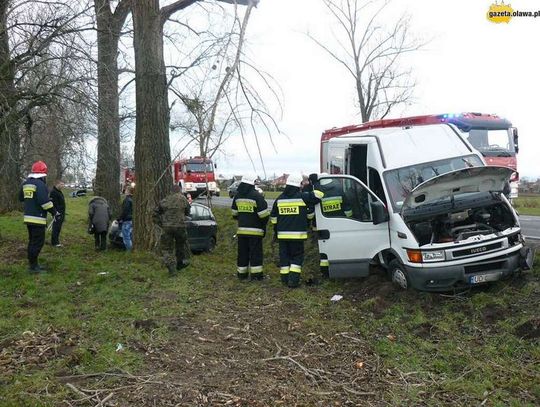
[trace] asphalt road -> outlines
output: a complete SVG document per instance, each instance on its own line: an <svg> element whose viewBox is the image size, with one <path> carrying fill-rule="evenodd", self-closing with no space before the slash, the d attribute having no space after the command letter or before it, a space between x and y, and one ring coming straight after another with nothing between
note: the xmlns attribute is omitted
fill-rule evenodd
<svg viewBox="0 0 540 407"><path fill-rule="evenodd" d="M540 216L532 216L524 215L520 217L521 227L524 235L529 239L540 240ZM212 200L212 204L216 206L225 207L230 207L232 200L227 197L213 197ZM267 201L270 207L273 205L274 200L267 199Z"/></svg>

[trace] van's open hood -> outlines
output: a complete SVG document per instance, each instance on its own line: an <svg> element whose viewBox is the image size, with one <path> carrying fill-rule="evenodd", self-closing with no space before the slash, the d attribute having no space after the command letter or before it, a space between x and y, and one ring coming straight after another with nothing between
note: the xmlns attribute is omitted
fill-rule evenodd
<svg viewBox="0 0 540 407"><path fill-rule="evenodd" d="M489 191L502 192L511 177L513 170L505 167L486 166L484 167L477 167L467 168L444 174L433 178L415 187L407 196L404 201L401 212L411 208L415 208L422 205L433 203L434 201L455 195L472 192L485 192Z"/></svg>

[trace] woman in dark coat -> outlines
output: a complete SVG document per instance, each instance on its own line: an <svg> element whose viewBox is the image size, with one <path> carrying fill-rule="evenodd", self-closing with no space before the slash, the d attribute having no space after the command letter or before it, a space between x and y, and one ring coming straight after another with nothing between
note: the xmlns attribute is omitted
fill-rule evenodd
<svg viewBox="0 0 540 407"><path fill-rule="evenodd" d="M95 239L95 246L96 250L105 250L106 248L107 231L112 217L111 210L105 198L97 196L89 201L89 217L90 227L93 231Z"/></svg>

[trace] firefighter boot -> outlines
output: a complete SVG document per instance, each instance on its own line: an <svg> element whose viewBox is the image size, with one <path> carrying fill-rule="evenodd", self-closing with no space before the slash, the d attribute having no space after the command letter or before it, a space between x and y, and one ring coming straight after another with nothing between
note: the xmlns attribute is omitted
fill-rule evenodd
<svg viewBox="0 0 540 407"><path fill-rule="evenodd" d="M264 278L264 276L262 272L257 272L259 273L251 273L250 278L251 281L262 281Z"/></svg>
<svg viewBox="0 0 540 407"><path fill-rule="evenodd" d="M291 288L296 288L300 286L300 273L290 273L288 279L288 287Z"/></svg>
<svg viewBox="0 0 540 407"><path fill-rule="evenodd" d="M289 281L289 275L287 274L281 274L280 277L281 277L281 281L283 285L287 285Z"/></svg>
<svg viewBox="0 0 540 407"><path fill-rule="evenodd" d="M36 274L45 273L46 271L46 269L38 264L39 263L34 263L29 266L28 272L31 274Z"/></svg>
<svg viewBox="0 0 540 407"><path fill-rule="evenodd" d="M248 274L247 273L243 273L237 272L237 276L239 280L247 280L248 276Z"/></svg>

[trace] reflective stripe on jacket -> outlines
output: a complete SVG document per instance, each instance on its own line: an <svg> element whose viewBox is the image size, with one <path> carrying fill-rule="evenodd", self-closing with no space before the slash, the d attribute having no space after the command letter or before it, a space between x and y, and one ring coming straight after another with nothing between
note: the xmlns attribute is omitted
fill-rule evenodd
<svg viewBox="0 0 540 407"><path fill-rule="evenodd" d="M290 187L286 187L285 191L278 197L274 203L271 214L271 222L276 225L277 237L280 240L307 240L308 218L312 212L313 205L317 203L322 196L319 191L301 192L298 188Z"/></svg>
<svg viewBox="0 0 540 407"><path fill-rule="evenodd" d="M264 237L267 223L270 213L267 202L261 194L255 190L254 186L241 183L238 189L238 193L234 198L232 203L231 210L232 216L237 219L238 223L237 235Z"/></svg>

